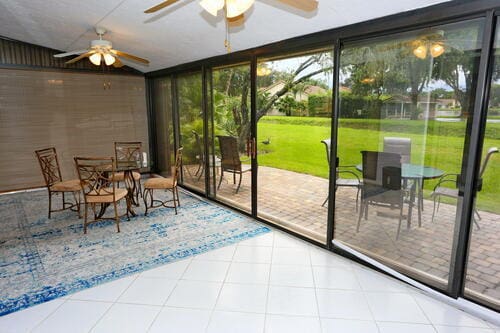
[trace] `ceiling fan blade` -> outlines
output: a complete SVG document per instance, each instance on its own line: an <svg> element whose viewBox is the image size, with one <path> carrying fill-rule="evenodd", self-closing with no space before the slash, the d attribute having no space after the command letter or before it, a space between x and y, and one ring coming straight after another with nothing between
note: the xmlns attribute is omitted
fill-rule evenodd
<svg viewBox="0 0 500 333"><path fill-rule="evenodd" d="M149 63L149 61L145 59L129 54L118 50L112 49L111 52L121 57L122 57L138 62L148 65Z"/></svg>
<svg viewBox="0 0 500 333"><path fill-rule="evenodd" d="M313 11L317 9L318 5L318 1L316 0L277 0L285 4L303 11Z"/></svg>
<svg viewBox="0 0 500 333"><path fill-rule="evenodd" d="M144 13L153 13L166 7L172 4L173 4L179 0L168 0L166 1L165 1L144 11Z"/></svg>
<svg viewBox="0 0 500 333"><path fill-rule="evenodd" d="M113 67L118 68L120 68L124 66L124 65L118 57L115 57L115 62L113 63Z"/></svg>
<svg viewBox="0 0 500 333"><path fill-rule="evenodd" d="M234 27L242 25L244 22L244 20L245 18L243 13L239 15L231 18L227 17L226 18L226 19L228 23L229 27Z"/></svg>
<svg viewBox="0 0 500 333"><path fill-rule="evenodd" d="M64 53L56 54L53 56L57 58L64 57L72 55L79 55L83 53L85 53L89 51L88 49L83 49L85 50L77 50Z"/></svg>
<svg viewBox="0 0 500 333"><path fill-rule="evenodd" d="M76 62L95 53L95 51L91 50L93 51L90 51L81 55L66 62L65 64L71 64Z"/></svg>

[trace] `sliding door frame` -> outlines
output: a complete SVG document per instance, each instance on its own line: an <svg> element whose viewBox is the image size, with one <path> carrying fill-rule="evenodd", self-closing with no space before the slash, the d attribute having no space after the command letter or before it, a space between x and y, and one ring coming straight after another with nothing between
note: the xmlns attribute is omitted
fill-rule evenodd
<svg viewBox="0 0 500 333"><path fill-rule="evenodd" d="M171 77L173 125L175 147L179 148L179 115L177 87L177 75L201 70L203 81L203 104L205 138L208 133L208 90L207 78L211 80L211 75L207 75L206 71L213 67L245 62L250 63L251 73L251 134L256 135L257 126L255 117L257 104L256 70L258 57L270 57L281 54L304 51L322 46L334 46L334 56L332 116L331 141L337 143L338 129L338 119L340 103L338 91L340 55L344 44L414 30L431 26L463 21L474 18L485 17L486 23L483 32L483 39L477 84L474 92L475 98L471 137L468 149L466 181L464 185L464 195L460 221L455 234L448 288L445 292L430 285L426 285L453 298L464 297L465 279L471 230L470 223L473 211L473 205L476 194L477 180L485 131L489 90L491 82L493 49L492 45L500 7L498 0L481 0L475 1L457 0L346 26L294 38L246 50L196 61L145 74L147 80L167 75ZM323 244L257 217L257 172L252 172L252 209L250 213L236 209L245 215L250 216L264 223L292 234L297 237L355 260L363 262L343 250L333 245L335 210L329 208L327 226L327 243ZM335 207L335 158L332 158L329 175L329 207ZM211 199L210 190L203 194L189 187L188 190ZM336 145L331 145L331 156L336 156L337 150ZM148 108L152 107L153 96L147 96ZM252 168L258 169L257 160L252 157ZM147 95L153 94L152 89L147 89ZM218 202L222 205L233 208L223 202ZM206 190L211 186L206 180ZM154 110L147 115L152 116ZM204 146L208 148L208 141ZM151 156L156 157L159 152ZM207 155L205 161L209 163Z"/></svg>

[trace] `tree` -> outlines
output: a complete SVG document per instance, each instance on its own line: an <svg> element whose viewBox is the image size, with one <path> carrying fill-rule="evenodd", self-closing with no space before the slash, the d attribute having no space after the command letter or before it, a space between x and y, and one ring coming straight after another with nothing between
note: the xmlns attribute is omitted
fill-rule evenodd
<svg viewBox="0 0 500 333"><path fill-rule="evenodd" d="M298 112L302 112L306 109L306 105L305 103L301 101L297 101L294 97L288 95L279 99L275 104L276 107L279 112L285 113L286 116L291 116L293 110L300 111Z"/></svg>
<svg viewBox="0 0 500 333"><path fill-rule="evenodd" d="M213 75L214 89L224 95L219 97L214 112L232 119L218 122L219 126L230 135L238 136L239 150L244 151L247 139L250 135L250 115L249 108L250 86L250 73L248 65L215 70ZM333 66L332 52L323 52L302 57L299 65L291 71L281 71L273 70L270 75L257 78L260 87L266 87L278 81L284 81L284 87L273 94L267 92L257 91L257 121L266 115L268 111L277 106L280 99L290 93L298 93L305 88L305 83L314 82L317 86L321 81L315 80L315 76L332 71ZM301 110L305 110L305 103L298 103L294 105ZM230 132L232 127L236 133ZM323 82L322 86L326 86Z"/></svg>

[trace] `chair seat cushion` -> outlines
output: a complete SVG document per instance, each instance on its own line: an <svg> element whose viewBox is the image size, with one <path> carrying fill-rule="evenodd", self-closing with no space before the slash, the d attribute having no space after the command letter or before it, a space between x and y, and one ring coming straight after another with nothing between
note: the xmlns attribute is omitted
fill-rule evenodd
<svg viewBox="0 0 500 333"><path fill-rule="evenodd" d="M80 180L76 179L72 179L74 180L69 180L56 183L49 187L51 191L64 192L69 192L80 191L81 187Z"/></svg>
<svg viewBox="0 0 500 333"><path fill-rule="evenodd" d="M155 178L151 178L147 179L144 183L144 188L147 189L170 189L174 187L174 181L172 177L165 178L159 177Z"/></svg>
<svg viewBox="0 0 500 333"><path fill-rule="evenodd" d="M112 180L116 182L120 181L124 181L124 172L117 172L112 175ZM140 180L141 178L141 174L138 172L132 172L132 173L134 180Z"/></svg>
<svg viewBox="0 0 500 333"><path fill-rule="evenodd" d="M432 194L433 196L436 195L440 195L449 197L454 198L458 198L458 189L444 187L438 186Z"/></svg>
<svg viewBox="0 0 500 333"><path fill-rule="evenodd" d="M113 201L113 195L111 194L107 194L95 195L96 193L95 191L91 191L90 193L85 196L88 203L112 203ZM115 188L115 201L116 201L120 200L126 196L128 192L126 189L120 188ZM108 188L103 189L103 191L112 192L113 188L110 187Z"/></svg>

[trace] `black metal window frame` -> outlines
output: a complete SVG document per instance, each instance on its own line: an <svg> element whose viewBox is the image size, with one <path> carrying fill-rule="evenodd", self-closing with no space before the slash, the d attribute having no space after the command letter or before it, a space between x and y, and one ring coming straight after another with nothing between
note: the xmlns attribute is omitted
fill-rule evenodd
<svg viewBox="0 0 500 333"><path fill-rule="evenodd" d="M432 26L458 22L481 17L487 21L484 27L478 79L475 91L475 100L469 149L467 153L467 174L460 223L455 234L448 289L440 290L428 284L428 286L453 298L461 297L476 301L467 297L464 292L470 234L470 221L472 216L477 179L486 124L486 118L493 62L493 45L500 7L498 0L480 0L474 1L457 0L406 12L294 38L246 50L179 65L145 74L148 83L155 78L170 76L172 81L172 113L175 147L179 145L178 98L176 88L177 76L193 72L201 72L203 80L202 102L204 115L204 130L208 130L209 113L207 111L210 93L206 90L211 86L205 81L210 78L208 71L215 67L230 66L240 63L250 63L251 77L251 130L255 136L257 124L255 120L256 104L256 71L258 58L271 58L326 47L333 47L334 52L333 91L331 139L336 142L338 131L339 102L338 90L340 57L343 44L375 39ZM256 173L252 173L252 213L240 211L242 213L326 249L354 260L359 260L343 250L333 246L335 209L328 209L327 244L321 244L302 235L288 230L257 217ZM335 158L330 169L329 192L329 207L335 207ZM150 127L150 135L155 132L154 115L152 89L147 89L147 102ZM206 193L189 190L213 200L210 196L208 174L206 173ZM151 157L157 157L157 149L154 138L150 138L153 153ZM336 145L331 145L331 156L336 156L337 150ZM252 169L257 170L256 160L252 159ZM210 143L205 141L205 151ZM150 82L146 87L152 87ZM218 204L227 205L222 202Z"/></svg>

